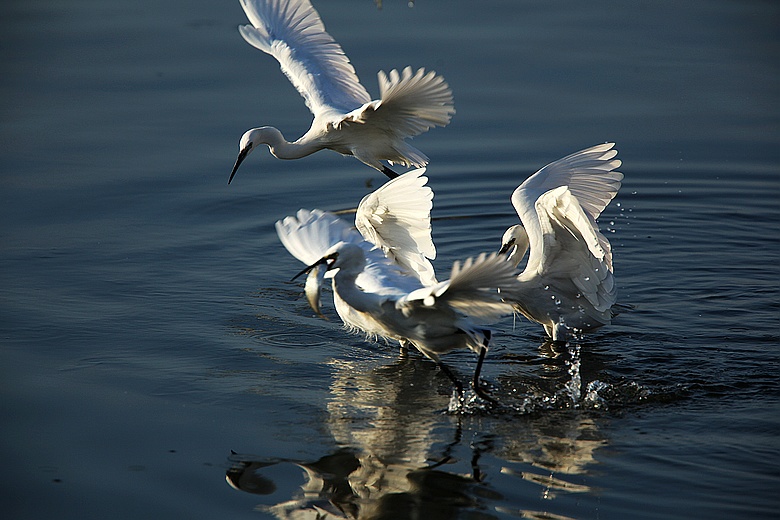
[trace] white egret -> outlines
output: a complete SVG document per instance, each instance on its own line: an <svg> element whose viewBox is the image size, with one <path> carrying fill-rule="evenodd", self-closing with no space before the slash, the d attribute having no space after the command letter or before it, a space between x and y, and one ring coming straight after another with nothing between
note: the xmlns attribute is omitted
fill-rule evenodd
<svg viewBox="0 0 780 520"><path fill-rule="evenodd" d="M436 251L431 237L430 212L432 207L433 191L426 185L425 168L419 168L392 179L362 199L356 212L355 225L359 233L332 215L315 210L303 218L302 222L316 221L307 235L278 233L287 249L302 262L310 264L324 255L330 247L343 240L359 243L374 251L370 252L376 262L389 263L397 270L415 278L423 285L437 284L433 267L429 260L435 259ZM325 277L332 277L333 272L327 272L323 266L318 266L310 271L305 284L305 295L312 309L321 317L320 298L322 283ZM334 292L334 303L343 320L358 329L365 330L372 325L364 323L365 317L355 314ZM376 283L371 277L387 278L388 273L372 273L365 280L362 274L358 282L362 287ZM408 283L408 279L391 277L387 284L393 286ZM408 347L407 341L400 341L403 353ZM296 240L300 236L306 236L305 241ZM418 287L416 281L410 288Z"/></svg>
<svg viewBox="0 0 780 520"><path fill-rule="evenodd" d="M461 384L440 360L439 355L458 348L468 348L480 355L473 381L475 393L489 400L479 386L479 375L492 332L484 326L512 313L514 307L502 299L500 293L516 284L514 267L498 255L480 255L475 259L467 258L462 267L458 261L454 264L450 279L432 286L422 286L407 292L401 283L395 287L384 285L380 290L368 291L357 284L357 278L369 269L375 273L387 267L382 264L369 264L363 247L355 243L341 242L333 246L320 260L303 270L301 274L318 265L325 264L328 271L338 269L333 278L333 289L340 302L349 307L346 313L337 308L345 323L354 329L359 329L368 334L411 344L427 357L435 361L456 386L459 394L464 393Z"/></svg>
<svg viewBox="0 0 780 520"><path fill-rule="evenodd" d="M555 341L564 341L579 333L609 324L617 309L611 247L606 237L599 231L596 220L603 210L616 195L624 175L616 170L621 164L613 143L607 143L582 150L545 166L517 187L510 198L523 225L511 226L503 235L500 253L509 252L508 259L516 267L530 247L526 267L518 277L519 285L507 296L515 301L518 311L532 321L542 324L547 334Z"/></svg>
<svg viewBox="0 0 780 520"><path fill-rule="evenodd" d="M372 101L340 46L326 31L320 17L308 0L239 0L251 24L240 26L238 31L249 44L271 55L278 60L282 70L303 97L314 118L310 129L296 141L288 142L277 128L266 126L252 129L243 134L239 144L239 154L229 178L229 184L240 165L251 151L265 143L274 156L281 159L297 159L326 148L351 156L393 178L398 174L379 161L418 167L426 165L428 160L424 153L407 143L404 139L418 135L435 126L446 126L455 112L451 91L442 77L421 68L414 73L409 66L400 73L396 70L378 73L380 98Z"/></svg>
<svg viewBox="0 0 780 520"><path fill-rule="evenodd" d="M492 333L483 326L513 312L513 305L500 297L517 285L515 267L501 257L481 255L475 260L469 259L462 265L456 262L449 280L425 286L419 273L388 257L384 251L336 216L319 210L300 210L297 214L278 221L275 226L280 239L289 252L308 266L300 275L324 265L328 273L333 273L334 304L341 319L350 330L415 346L422 353L437 363L462 395L462 386L440 360L439 355L461 346L479 353L479 358L474 376L474 387L477 394L487 399L478 384L481 367ZM388 183L400 182L415 172L410 172ZM392 243L391 233L381 239ZM392 220L390 212L386 212L384 221ZM392 245L388 250L390 254L399 250Z"/></svg>

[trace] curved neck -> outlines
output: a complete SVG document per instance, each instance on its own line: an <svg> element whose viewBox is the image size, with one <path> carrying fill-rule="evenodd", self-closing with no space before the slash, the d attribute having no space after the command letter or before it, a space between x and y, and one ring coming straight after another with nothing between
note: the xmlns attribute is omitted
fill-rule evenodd
<svg viewBox="0 0 780 520"><path fill-rule="evenodd" d="M507 260L517 267L525 255L529 248L529 243L527 238L523 241L518 240L507 258Z"/></svg>
<svg viewBox="0 0 780 520"><path fill-rule="evenodd" d="M279 130L273 127L262 127L252 130L251 140L253 147L263 144L267 145L274 156L280 159L298 159L309 155L323 148L316 140L308 139L306 135L294 142L287 141Z"/></svg>
<svg viewBox="0 0 780 520"><path fill-rule="evenodd" d="M333 277L333 289L343 301L358 312L369 313L373 310L377 309L382 299L379 295L362 291L356 284L356 274L347 272L341 270Z"/></svg>

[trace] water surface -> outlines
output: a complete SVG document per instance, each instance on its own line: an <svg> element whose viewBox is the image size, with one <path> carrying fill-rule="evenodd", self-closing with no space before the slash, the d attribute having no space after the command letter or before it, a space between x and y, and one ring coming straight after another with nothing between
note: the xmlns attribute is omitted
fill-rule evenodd
<svg viewBox="0 0 780 520"><path fill-rule="evenodd" d="M225 184L244 129L270 123L294 139L307 130L311 116L273 60L245 44L235 29L245 18L238 3L4 2L0 8L1 61L0 320L2 387L2 510L8 518L178 517L287 518L329 514L349 518L770 518L777 514L780 479L780 388L777 375L780 345L779 142L777 6L769 2L465 2L382 2L316 1L328 29L348 53L369 92L377 94L375 71L408 65L433 68L448 78L458 107L452 124L414 140L430 158L437 271L444 274L456 259L496 249L502 230L516 222L508 195L528 175L552 160L599 142L616 140L626 177L621 191L599 221L612 242L621 300L637 307L602 330L562 349L545 343L541 328L519 319L500 322L483 375L501 406L448 414L451 385L433 364L414 354L402 359L394 347L346 334L329 305L327 321L312 316L298 283L287 282L301 267L278 243L272 223L300 208L351 208L383 178L352 159L325 152L297 161L278 161L260 149L247 160L231 186ZM474 355L457 351L445 360L464 379L473 371Z"/></svg>

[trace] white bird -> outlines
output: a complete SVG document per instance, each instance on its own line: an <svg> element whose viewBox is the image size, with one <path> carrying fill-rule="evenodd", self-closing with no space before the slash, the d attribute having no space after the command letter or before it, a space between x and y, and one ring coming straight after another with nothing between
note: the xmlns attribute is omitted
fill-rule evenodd
<svg viewBox="0 0 780 520"><path fill-rule="evenodd" d="M298 212L298 220L289 217L276 225L280 239L291 254L307 265L314 263L334 245L343 241L358 243L365 248L373 263L390 267L377 271L369 269L357 280L362 287L402 287L407 283L409 290L437 283L433 267L429 260L435 259L436 251L431 237L430 214L434 192L426 185L425 168L419 168L392 179L362 199L356 212L354 229L333 215L319 210ZM305 284L305 295L312 309L320 316L320 294L324 277L333 277L334 271L328 272L321 264L310 271ZM343 321L354 329L367 330L373 327L334 294L334 303ZM291 222L297 228L294 234L282 226ZM400 342L404 351L408 346L406 342Z"/></svg>
<svg viewBox="0 0 780 520"><path fill-rule="evenodd" d="M377 262L387 262L400 272L413 277L422 285L432 285L437 283L433 266L430 261L436 258L436 250L431 237L430 212L432 208L433 191L428 187L424 168L419 168L392 179L364 197L358 206L355 217L355 230L334 215L317 210L304 214L305 210L299 213L300 221L312 226L311 233L304 235L300 234L278 233L287 250L308 266L322 257L329 248L341 241L360 243ZM325 277L332 277L334 272L326 273L325 267L319 266L310 271L306 281L305 292L308 301L314 311L322 317L319 301L322 283ZM300 235L306 238L305 244L297 240ZM361 278L361 284L372 283ZM277 222L277 231L281 228Z"/></svg>
<svg viewBox="0 0 780 520"><path fill-rule="evenodd" d="M460 347L468 348L480 354L473 381L476 393L489 400L478 385L481 367L491 334L484 326L513 312L513 305L500 297L516 285L515 267L502 257L481 255L462 264L456 262L449 280L429 285L424 284L419 273L391 260L382 250L336 216L319 210L301 210L295 215L276 222L277 232L283 244L292 255L308 265L299 275L322 266L333 276L334 303L338 314L350 330L414 345L422 353L437 363L462 395L462 386L440 360L439 355ZM410 172L388 183L400 182L415 172ZM380 240L385 241L394 234L390 233ZM397 250L391 246L387 248L390 254Z"/></svg>
<svg viewBox="0 0 780 520"><path fill-rule="evenodd" d="M510 227L503 236L500 253L509 252L508 259L516 267L530 247L526 267L518 277L519 284L507 296L516 302L517 310L530 320L542 324L547 334L555 341L564 341L581 333L610 323L620 306L616 305L617 290L614 281L611 247L606 237L599 231L596 220L620 189L623 174L614 170L622 164L612 142L579 151L543 167L514 190L511 199L522 224Z"/></svg>
<svg viewBox="0 0 780 520"><path fill-rule="evenodd" d="M297 159L326 148L353 157L393 178L398 175L379 161L418 167L428 164L428 157L404 140L422 133L435 126L446 126L455 112L451 91L442 77L423 69L413 72L409 66L400 73L396 70L378 73L380 98L373 101L359 81L354 69L338 43L327 33L319 16L308 0L239 0L251 24L240 26L238 31L249 44L271 55L278 60L282 70L303 97L314 118L310 129L296 141L288 142L277 128L267 126L251 129L241 136L238 156L230 176L229 183L248 154L259 145L266 144L274 156L280 159Z"/></svg>

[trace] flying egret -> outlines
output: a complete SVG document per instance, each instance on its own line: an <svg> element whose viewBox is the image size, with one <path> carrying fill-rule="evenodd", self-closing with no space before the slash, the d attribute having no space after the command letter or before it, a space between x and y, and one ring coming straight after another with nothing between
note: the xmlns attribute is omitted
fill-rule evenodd
<svg viewBox="0 0 780 520"><path fill-rule="evenodd" d="M515 267L498 255L482 255L463 264L456 262L449 280L425 286L417 274L403 268L348 224L334 215L318 210L299 210L298 214L279 221L275 225L280 239L290 253L308 266L298 276L324 265L328 273L333 273L334 304L341 319L350 331L411 344L436 363L453 382L462 396L462 385L439 359L439 355L460 347L469 348L479 354L474 380L475 393L489 400L479 387L479 375L491 334L484 326L514 311L512 303L504 301L500 296L517 284Z"/></svg>
<svg viewBox="0 0 780 520"><path fill-rule="evenodd" d="M314 118L310 129L296 141L289 143L278 129L268 126L250 129L241 137L238 156L229 179L229 183L248 154L259 145L266 144L274 156L280 159L297 159L326 148L351 156L393 178L398 174L379 161L418 167L426 165L428 160L424 153L407 143L404 139L418 135L435 126L446 126L455 112L450 88L440 75L420 69L415 72L408 66L400 73L395 69L386 74L381 70L378 74L380 98L372 101L340 46L326 31L320 17L308 0L239 0L251 24L240 26L238 31L249 44L275 57L279 62L282 70L303 97Z"/></svg>
<svg viewBox="0 0 780 520"><path fill-rule="evenodd" d="M610 323L620 306L616 304L617 291L614 281L611 247L606 237L599 231L596 220L603 210L616 195L624 175L614 170L622 164L612 142L579 151L543 167L514 190L511 199L522 224L510 227L503 235L500 253L508 253L508 261L516 267L530 247L526 268L518 276L518 285L507 296L515 301L518 311L530 320L542 324L547 334L555 341L564 341L578 334Z"/></svg>

